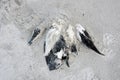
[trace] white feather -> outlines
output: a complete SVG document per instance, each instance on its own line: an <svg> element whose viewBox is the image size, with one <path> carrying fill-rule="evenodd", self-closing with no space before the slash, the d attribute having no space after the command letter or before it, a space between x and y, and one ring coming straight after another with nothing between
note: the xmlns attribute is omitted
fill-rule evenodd
<svg viewBox="0 0 120 80"><path fill-rule="evenodd" d="M57 58L62 59L62 57L64 53L64 51L62 49L61 51L56 53L55 56L56 54Z"/></svg>
<svg viewBox="0 0 120 80"><path fill-rule="evenodd" d="M77 37L77 39L80 41L82 41L80 35L79 36L79 31L77 31L77 35L76 33Z"/></svg>
<svg viewBox="0 0 120 80"><path fill-rule="evenodd" d="M83 34L84 36L85 34L84 35L85 28L80 25L81 24L76 24L77 36L77 38L80 42L81 40L81 38L79 33Z"/></svg>
<svg viewBox="0 0 120 80"><path fill-rule="evenodd" d="M52 24L53 28L51 28L48 32L46 36L45 42L46 42L45 52L45 56L47 56L50 51L54 46L57 41L59 40L61 29L59 28L60 26L56 23L54 23Z"/></svg>
<svg viewBox="0 0 120 80"><path fill-rule="evenodd" d="M76 24L76 30L83 34L85 33L82 31L85 31L85 27L84 29L80 24Z"/></svg>
<svg viewBox="0 0 120 80"><path fill-rule="evenodd" d="M73 26L71 25L69 25L67 31L66 31L69 38L70 43L76 42L75 41L75 37L76 39L75 34L73 28Z"/></svg>

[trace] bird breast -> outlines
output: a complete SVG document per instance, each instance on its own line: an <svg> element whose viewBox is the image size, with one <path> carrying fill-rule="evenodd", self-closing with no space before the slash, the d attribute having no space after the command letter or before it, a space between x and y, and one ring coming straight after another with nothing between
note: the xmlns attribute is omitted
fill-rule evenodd
<svg viewBox="0 0 120 80"><path fill-rule="evenodd" d="M69 25L69 26L66 32L67 32L68 39L72 44L75 40L75 34L73 28L73 26Z"/></svg>

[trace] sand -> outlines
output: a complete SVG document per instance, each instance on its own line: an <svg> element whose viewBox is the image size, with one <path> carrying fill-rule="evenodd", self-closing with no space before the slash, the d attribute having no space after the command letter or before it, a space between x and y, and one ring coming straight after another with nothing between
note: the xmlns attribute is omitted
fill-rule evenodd
<svg viewBox="0 0 120 80"><path fill-rule="evenodd" d="M61 1L55 0L0 0L0 80L120 80L120 56L119 52L120 48L120 31L120 0L59 0ZM62 18L69 22L70 24L74 26L75 24L79 23L86 28L91 35L96 45L102 53L103 52L106 56L104 57L97 54L93 51L89 49L82 45L80 45L80 48L79 55L74 58L74 59L70 64L70 68L64 66L57 70L53 71L49 71L44 58L43 47L43 42L45 37L45 33L41 34L43 35L38 38L34 42L30 47L27 43L30 38L31 35L33 30L37 27L38 27L42 30L44 30L44 28L49 27L51 22L57 18Z"/></svg>

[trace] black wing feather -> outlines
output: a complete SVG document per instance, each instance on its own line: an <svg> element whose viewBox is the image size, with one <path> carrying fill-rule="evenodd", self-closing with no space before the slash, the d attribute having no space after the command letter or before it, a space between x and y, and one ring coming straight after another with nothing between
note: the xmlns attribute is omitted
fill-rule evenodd
<svg viewBox="0 0 120 80"><path fill-rule="evenodd" d="M87 37L91 39L91 37L85 29L84 33Z"/></svg>
<svg viewBox="0 0 120 80"><path fill-rule="evenodd" d="M33 33L32 37L28 43L30 46L32 43L32 42L40 32L41 30L37 28L36 28Z"/></svg>
<svg viewBox="0 0 120 80"><path fill-rule="evenodd" d="M99 51L94 44L92 40L80 33L79 34L81 37L83 43L89 48L90 48L96 52L101 55L105 55L100 52Z"/></svg>

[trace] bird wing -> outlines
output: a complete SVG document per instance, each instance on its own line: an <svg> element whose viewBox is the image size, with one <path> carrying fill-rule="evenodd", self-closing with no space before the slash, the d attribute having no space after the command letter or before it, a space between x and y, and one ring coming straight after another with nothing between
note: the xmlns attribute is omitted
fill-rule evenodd
<svg viewBox="0 0 120 80"><path fill-rule="evenodd" d="M45 43L45 55L48 55L51 50L54 46L57 41L58 41L60 34L59 30L58 32L54 27L54 29L50 29L47 34L46 37L44 45Z"/></svg>
<svg viewBox="0 0 120 80"><path fill-rule="evenodd" d="M84 32L85 36L89 38L90 40L91 38L91 37L85 29Z"/></svg>
<svg viewBox="0 0 120 80"><path fill-rule="evenodd" d="M104 54L100 52L94 44L91 38L88 37L83 34L79 33L79 34L81 37L82 41L86 46L94 51L99 54L104 56Z"/></svg>
<svg viewBox="0 0 120 80"><path fill-rule="evenodd" d="M34 30L32 34L31 38L28 43L30 46L32 44L33 40L37 39L37 38L41 31L39 28L38 28L34 29Z"/></svg>

